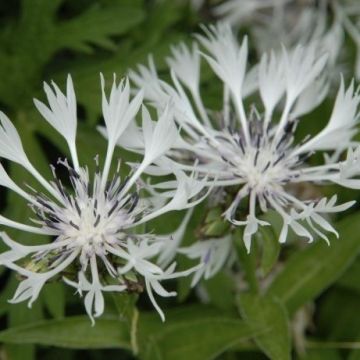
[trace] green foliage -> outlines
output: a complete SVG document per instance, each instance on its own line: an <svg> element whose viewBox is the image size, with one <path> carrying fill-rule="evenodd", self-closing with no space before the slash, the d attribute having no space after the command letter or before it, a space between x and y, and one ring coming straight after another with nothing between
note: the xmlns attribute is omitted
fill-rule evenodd
<svg viewBox="0 0 360 360"><path fill-rule="evenodd" d="M356 253L359 246L356 233L349 230L348 222L355 223L358 215L353 215L339 223L338 227L343 240L341 248L336 242L332 247L323 247L322 243L318 242L300 251L274 280L268 291L269 295L264 296L253 293L242 293L238 295L238 302L243 320L237 317L234 313L202 305L180 308L167 311L167 321L163 324L156 314L141 313L135 323L131 324L134 328L129 332L129 323L122 317L111 315L98 319L95 326L91 327L87 316L31 322L25 325L17 325L0 333L0 341L12 344L36 344L60 346L74 348L121 348L138 352L141 359L161 359L165 358L180 359L210 359L228 349L241 347L245 340L254 339L258 347L272 359L290 359L290 347L289 322L285 308L281 301L285 303L290 312L294 312L301 304L313 298L337 279ZM307 266L317 264L316 271L302 281L292 278L290 274L298 273L299 260L295 261L299 257L306 259ZM321 352L311 351L307 358L321 358ZM318 248L327 251L328 258L324 260L320 257ZM326 265L329 259L339 272L331 271ZM341 261L333 258L333 247ZM290 272L285 279L284 272ZM122 300L119 307L124 308ZM335 308L340 306L335 302ZM214 339L213 333L218 334Z"/></svg>
<svg viewBox="0 0 360 360"><path fill-rule="evenodd" d="M0 64L3 74L0 86L0 98L9 105L19 110L18 100L21 95L28 103L44 77L44 67L50 64L56 53L68 49L78 52L93 52L94 45L110 50L116 50L116 46L109 36L121 35L141 22L145 15L140 3L136 1L114 1L102 4L97 1L93 2L89 1L81 13L70 19L62 20L58 18L60 5L69 5L62 0L49 1L45 0L23 0L21 4L20 15L16 22L9 24L5 35L0 39L0 43L3 50L0 54Z"/></svg>
<svg viewBox="0 0 360 360"><path fill-rule="evenodd" d="M258 326L264 330L258 335L254 339L257 344L270 359L275 360L286 360L291 359L291 346L289 322L286 310L283 304L277 299L270 297L264 297L251 294L241 294L238 298L239 305L241 313L246 320L249 326Z"/></svg>
<svg viewBox="0 0 360 360"><path fill-rule="evenodd" d="M253 336L260 331L258 327L250 326L243 321L235 318L231 314L221 313L203 305L198 307L187 307L168 312L168 322L163 325L156 314L141 314L138 323L134 340L130 339L125 320L121 320L116 316L103 317L97 320L96 325L92 327L88 317L84 316L70 317L62 319L42 321L16 327L0 332L0 341L12 344L37 344L80 349L117 348L139 351L140 359L182 359L187 358L199 360L205 360L211 358L232 346ZM218 331L218 336L213 340L213 333Z"/></svg>
<svg viewBox="0 0 360 360"><path fill-rule="evenodd" d="M305 356L301 357L301 360L338 360L342 359L337 350L329 349L317 349L315 350L310 350Z"/></svg>
<svg viewBox="0 0 360 360"><path fill-rule="evenodd" d="M260 227L258 235L258 239L262 247L262 253L260 265L263 277L269 274L269 273L277 263L279 257L281 246L279 243L272 227Z"/></svg>
<svg viewBox="0 0 360 360"><path fill-rule="evenodd" d="M281 273L276 277L268 290L269 294L278 298L285 303L287 308L290 313L294 313L298 308L317 296L339 278L356 257L360 250L360 244L358 236L360 229L359 214L355 214L346 218L337 225L337 229L339 233L339 239L333 239L330 247L324 242L318 241L307 247L302 251L298 252L290 258Z"/></svg>
<svg viewBox="0 0 360 360"><path fill-rule="evenodd" d="M94 52L92 44L110 50L116 50L116 45L109 36L114 35L120 35L126 33L128 30L137 25L144 19L145 14L139 1L114 1L105 6L100 6L99 2L92 5L79 16L68 21L59 24L54 34L56 38L55 44L60 48L66 48L82 52L90 53Z"/></svg>
<svg viewBox="0 0 360 360"><path fill-rule="evenodd" d="M37 344L80 349L115 348L120 348L131 349L130 341L125 323L115 316L109 318L103 317L97 321L96 326L91 326L88 316L80 316L76 317L69 317L64 319L54 320L46 320L16 327L4 331L0 333L0 341L12 344Z"/></svg>
<svg viewBox="0 0 360 360"><path fill-rule="evenodd" d="M64 287L59 283L53 283L47 284L44 288L44 300L46 307L53 318L57 319L62 318L65 314L65 298Z"/></svg>
<svg viewBox="0 0 360 360"><path fill-rule="evenodd" d="M233 280L231 276L228 272L223 271L218 273L203 284L209 296L211 304L220 308L224 310L232 310L235 305L234 293L236 292Z"/></svg>
<svg viewBox="0 0 360 360"><path fill-rule="evenodd" d="M219 354L236 344L248 339L258 332L259 328L250 328L244 321L237 319L231 314L222 313L206 306L197 306L195 307L185 308L172 311L168 311L166 324L161 324L160 320L152 316L144 318L140 328L141 349L140 354L141 359L151 360L156 359L172 359L176 360L185 359L203 360L215 358Z"/></svg>

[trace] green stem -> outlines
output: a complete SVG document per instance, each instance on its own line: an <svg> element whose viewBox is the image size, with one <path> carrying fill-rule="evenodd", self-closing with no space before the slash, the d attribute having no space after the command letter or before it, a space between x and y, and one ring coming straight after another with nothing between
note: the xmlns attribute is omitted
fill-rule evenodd
<svg viewBox="0 0 360 360"><path fill-rule="evenodd" d="M322 349L320 348L327 349L350 349L354 350L356 349L360 349L360 342L353 342L349 341L341 342L327 342L313 341L309 340L307 341L306 342L306 348L311 349L309 348L316 349Z"/></svg>
<svg viewBox="0 0 360 360"><path fill-rule="evenodd" d="M253 293L258 294L260 290L258 279L256 274L257 266L257 248L255 242L253 244L252 249L250 253L248 253L245 247L242 237L242 232L239 228L234 235L234 241L240 266L245 272L245 278L249 286L249 290Z"/></svg>
<svg viewBox="0 0 360 360"><path fill-rule="evenodd" d="M137 296L128 294L111 293L114 301L115 307L119 315L120 319L124 319L128 325L130 340L133 353L135 356L138 352L138 340L137 336L138 332L138 327L139 313L135 305L136 299L137 301Z"/></svg>

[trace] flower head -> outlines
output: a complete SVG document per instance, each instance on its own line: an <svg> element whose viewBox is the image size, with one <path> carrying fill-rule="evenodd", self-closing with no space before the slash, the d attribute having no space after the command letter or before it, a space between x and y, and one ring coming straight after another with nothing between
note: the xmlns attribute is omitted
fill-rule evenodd
<svg viewBox="0 0 360 360"><path fill-rule="evenodd" d="M355 66L356 78L360 77L360 33L358 25L360 10L359 2L355 0L324 0L320 1L284 0L228 0L213 8L214 15L237 27L243 27L250 23L249 30L254 39L254 45L260 53L269 49L278 48L281 43L291 46L300 42L316 41L321 48L329 53L328 65L332 67L337 66L345 60L343 56L344 52L345 33L352 40L357 50L357 58Z"/></svg>
<svg viewBox="0 0 360 360"><path fill-rule="evenodd" d="M172 101L175 119L181 131L181 138L163 158L159 166L199 172L213 181L212 187L223 190L226 196L217 204L224 207L223 215L232 225L244 227L243 239L249 252L253 236L261 226L270 224L258 215L272 209L281 216L283 223L279 241L285 242L289 229L312 242L314 233L328 241L327 232L337 233L326 218L326 214L347 210L354 202L336 205L336 195L330 199L302 199L290 190L294 184L310 182L319 185L331 182L357 189L360 185L357 158L350 149L346 161L339 161L340 154L356 145L352 140L359 117L358 107L360 102L360 95L353 83L346 89L342 80L329 121L325 128L313 137L307 137L301 141L296 140L296 129L303 115L309 113L322 102L327 91L326 80L326 68L327 54L320 54L314 43L307 46L300 45L290 50L283 48L281 53L264 54L259 63L247 72L247 43L245 39L240 45L228 25L221 24L206 30L205 35L196 36L205 48L204 53L195 52L197 48L182 50L187 62L193 58L194 71L198 66L202 54L219 79L223 89L222 110L206 108L200 94L201 88L200 82L196 87L185 79L176 62L182 63L180 52L176 51L170 65L173 84L165 83L157 78L155 70L151 82L147 82L147 93L159 112L167 101ZM206 258L207 249L215 248L212 240L207 244L197 244L187 250L181 249L181 253ZM315 152L330 152L321 165L311 166L307 161ZM260 95L256 104L247 105L250 92L254 95ZM139 87L142 83L140 73L130 76ZM227 253L228 240L223 242L224 252L214 251L222 254ZM212 271L204 268L202 272L209 275ZM219 255L216 259L224 259Z"/></svg>
<svg viewBox="0 0 360 360"><path fill-rule="evenodd" d="M0 263L17 272L24 278L15 292L12 302L29 301L29 306L35 300L46 282L60 275L66 283L76 288L80 295L86 293L84 300L86 310L91 319L102 314L104 310L103 292L111 291L120 292L147 289L151 300L163 319L163 314L156 303L151 289L163 297L169 295L158 282L184 275L190 272L175 273L175 262L165 270L156 263L156 259L163 251L171 236L157 236L151 233L138 234L134 228L168 211L177 210L188 207L190 198L196 198L203 186L198 186L195 192L187 187L189 177L180 171L176 173L168 194L158 201L153 196L146 196L146 190L141 184L140 176L151 164L167 150L175 140L178 134L171 112L165 108L158 122L154 123L148 112L143 108L143 129L139 134L145 147L145 152L142 162L134 165L130 173L124 179L120 174L120 163L118 163L114 174L110 176L110 169L116 144L138 112L142 102L142 91L131 99L129 82L125 79L118 84L115 79L108 99L104 90L102 102L108 146L103 168L100 170L99 155L95 157L96 169L94 173L79 164L75 143L77 121L76 116L76 99L71 79L69 76L65 96L54 83L52 89L45 83L45 90L50 104L49 108L35 99L35 104L45 118L66 140L70 148L71 160L59 160L56 166L52 166L53 180L49 182L35 169L23 149L17 130L3 113L0 114L0 157L19 163L35 177L43 187L43 191L24 191L9 177L4 168L0 165L0 184L16 192L26 200L36 216L32 225L18 223L0 215L0 224L36 234L53 236L53 240L49 244L28 246L22 245L9 238L4 231L0 235L3 241L10 249L0 255ZM65 186L57 175L58 165L67 170L69 186ZM176 231L173 237L182 236L183 231ZM101 78L103 90L105 80ZM147 189L151 190L151 184L147 184Z"/></svg>

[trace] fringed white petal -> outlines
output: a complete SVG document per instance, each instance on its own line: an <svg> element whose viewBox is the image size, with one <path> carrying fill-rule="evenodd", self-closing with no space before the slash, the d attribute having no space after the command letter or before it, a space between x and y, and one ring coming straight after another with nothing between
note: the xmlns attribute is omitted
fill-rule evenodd
<svg viewBox="0 0 360 360"><path fill-rule="evenodd" d="M135 117L141 105L143 98L143 92L139 91L134 98L130 101L130 85L128 79L123 80L117 85L115 75L114 78L113 83L108 100L105 93L105 81L103 76L101 73L102 99L102 109L106 127L107 137L110 144L115 144L118 140L129 124Z"/></svg>
<svg viewBox="0 0 360 360"><path fill-rule="evenodd" d="M13 161L27 168L29 167L29 161L24 151L20 137L15 127L9 119L4 113L0 111L0 157Z"/></svg>
<svg viewBox="0 0 360 360"><path fill-rule="evenodd" d="M203 27L206 36L200 35L195 36L211 55L211 56L204 54L203 55L219 78L220 78L226 83L236 98L242 93L242 87L245 75L248 53L248 49L247 38L245 37L241 46L239 46L235 37L229 25L225 23L219 23L217 26Z"/></svg>
<svg viewBox="0 0 360 360"><path fill-rule="evenodd" d="M68 74L66 96L53 81L51 84L53 88L52 88L46 83L44 83L44 90L46 94L49 105L49 107L43 103L36 99L34 99L34 104L45 120L63 136L67 142L73 159L74 165L76 169L79 167L75 143L77 127L77 107L75 94L72 79Z"/></svg>

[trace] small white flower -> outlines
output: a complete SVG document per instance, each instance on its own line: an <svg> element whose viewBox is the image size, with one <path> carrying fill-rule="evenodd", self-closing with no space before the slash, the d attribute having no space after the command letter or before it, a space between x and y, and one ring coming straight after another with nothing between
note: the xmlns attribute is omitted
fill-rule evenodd
<svg viewBox="0 0 360 360"><path fill-rule="evenodd" d="M304 200L298 198L289 191L289 185L310 182L318 184L335 183L353 188L360 187L360 170L357 159L358 150L348 153L348 159L343 162L339 161L340 153L357 145L352 140L359 117L359 94L352 83L347 90L342 81L331 117L326 127L311 139L307 138L300 142L295 142L294 134L301 115L308 113L321 102L326 94L326 54L320 54L314 42L307 46L298 46L291 50L282 49L282 53L263 55L257 69L256 85L262 104L248 108L245 104L246 95L242 91L247 65L247 44L245 39L240 45L228 26L221 25L211 28L197 38L207 51L203 55L219 79L223 89L223 107L219 116L217 109L202 109L197 105L187 82L177 78L176 70L171 69L173 85L154 77L153 81L158 91L150 94L149 99L159 112L164 106L164 100L172 101L175 119L181 131L181 138L164 157L157 161L158 166L169 170L175 168L190 172L196 171L212 180L214 188L220 188L229 194L237 194L225 205L224 217L234 225L244 226L244 241L248 252L254 235L260 226L268 226L267 222L258 218L259 210L265 213L272 207L283 218L283 225L279 241L285 242L289 229L312 242L314 233L327 240L326 232L337 233L323 216L327 214L347 210L354 202L339 205L335 205L336 197L329 200L324 199ZM327 156L324 164L310 167L304 161L317 151L331 151L333 156ZM181 54L188 58L188 52L177 53L175 61L181 64ZM144 82L139 73L135 77L138 85ZM240 212L240 206L249 208L246 213ZM183 85L190 90L190 94L184 91ZM195 245L203 248L207 246L201 243ZM190 249L186 254L192 257ZM200 89L200 84L195 88Z"/></svg>
<svg viewBox="0 0 360 360"><path fill-rule="evenodd" d="M195 271L202 267L202 263L188 270L183 271L179 272L175 272L176 263L171 264L162 274L154 274L150 275L145 278L146 287L149 297L160 316L163 322L165 318L163 313L161 309L158 305L153 295L153 290L157 294L163 297L167 297L176 296L177 293L173 291L171 292L166 291L160 283L160 281L172 279L180 277L184 277L188 276Z"/></svg>
<svg viewBox="0 0 360 360"><path fill-rule="evenodd" d="M228 261L230 253L232 249L232 241L231 236L227 235L226 237L222 238L207 239L203 241L200 241L190 246L178 249L178 252L184 254L191 259L199 259L201 264L204 264L195 272L190 286L195 286L202 279L200 278L208 279L215 275L224 265Z"/></svg>
<svg viewBox="0 0 360 360"><path fill-rule="evenodd" d="M131 291L131 283L135 283L139 289L145 286L155 307L163 319L164 317L153 296L152 289L161 296L169 295L160 285L160 281L188 274L197 269L176 273L174 264L164 270L157 262L159 255L164 253L167 243L171 243L171 236L157 236L153 234L139 234L134 231L137 226L169 211L186 208L199 201L198 196L206 184L202 183L196 187L188 188L192 178L177 169L174 181L166 185L166 194L157 202L154 198L159 192L148 183L142 189L140 177L149 166L156 167L153 162L163 155L175 141L178 134L171 112L167 109L161 113L158 122L152 121L147 110L143 108L143 128L137 130L145 149L142 161L136 165L124 180L120 175L120 162L113 176L109 176L116 144L136 115L142 103L142 92L137 93L131 100L129 81L123 80L117 85L115 77L109 98L105 96L103 76L101 82L103 93L103 113L106 127L101 130L109 140L103 170L99 169L98 155L95 159L97 171L90 175L88 168L79 164L75 144L76 127L77 123L75 98L72 82L69 76L66 97L54 83L54 92L45 84L50 108L35 100L37 107L46 120L65 138L69 146L72 165L66 160L59 160L57 164L67 169L70 188L65 187L56 175L57 168L52 166L54 179L48 182L34 167L24 152L18 132L6 116L0 112L0 156L20 164L34 176L44 188L44 192L22 190L9 176L0 164L0 184L17 193L26 200L36 216L32 225L23 224L0 216L0 224L36 234L54 236L49 244L28 246L22 245L10 239L3 231L0 235L9 250L0 255L0 263L20 274L25 279L20 282L11 302L29 301L29 306L35 301L45 283L58 275L63 276L66 283L76 288L80 295L85 292L84 303L87 312L92 321L104 312L104 300L102 292L114 291L118 292ZM168 265L172 255L171 251L158 262ZM181 227L177 232L181 237L185 230ZM148 191L151 196L142 196L143 191Z"/></svg>

